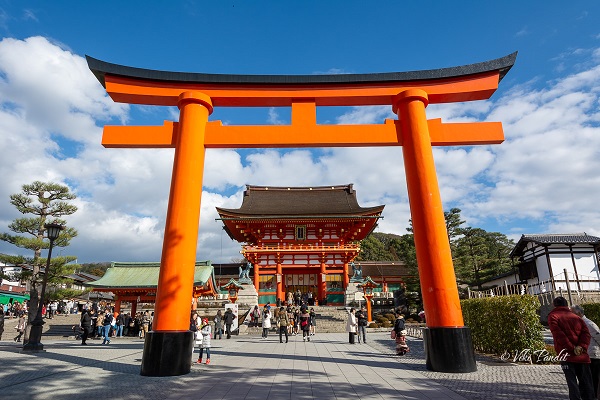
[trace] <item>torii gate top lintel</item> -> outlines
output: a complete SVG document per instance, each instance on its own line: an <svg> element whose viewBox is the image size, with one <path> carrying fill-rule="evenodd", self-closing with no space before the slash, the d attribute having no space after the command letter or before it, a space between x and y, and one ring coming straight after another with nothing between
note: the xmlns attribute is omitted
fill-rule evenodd
<svg viewBox="0 0 600 400"><path fill-rule="evenodd" d="M497 59L461 66L428 70L384 73L321 75L247 75L192 73L153 70L130 67L106 62L87 56L88 66L113 99L118 102L153 105L177 105L180 93L188 91L200 91L209 96L214 106L237 107L268 107L289 106L295 102L310 100L319 106L389 105L396 94L410 88L418 88L427 91L429 103L440 103L488 99L497 88L499 82L512 67L516 59L516 52Z"/></svg>

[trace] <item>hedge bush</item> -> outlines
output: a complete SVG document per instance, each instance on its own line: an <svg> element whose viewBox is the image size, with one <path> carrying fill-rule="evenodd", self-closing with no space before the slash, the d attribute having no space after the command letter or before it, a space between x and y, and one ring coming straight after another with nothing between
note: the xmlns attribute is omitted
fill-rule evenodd
<svg viewBox="0 0 600 400"><path fill-rule="evenodd" d="M589 303L585 304L581 304L581 306L584 310L584 315L595 323L600 326L600 303Z"/></svg>
<svg viewBox="0 0 600 400"><path fill-rule="evenodd" d="M537 297L529 295L514 295L462 300L461 304L466 327L470 327L474 346L479 351L501 355L507 352L512 353L525 350L534 351L544 349L545 345L542 336L542 326L539 319L538 311L540 303Z"/></svg>

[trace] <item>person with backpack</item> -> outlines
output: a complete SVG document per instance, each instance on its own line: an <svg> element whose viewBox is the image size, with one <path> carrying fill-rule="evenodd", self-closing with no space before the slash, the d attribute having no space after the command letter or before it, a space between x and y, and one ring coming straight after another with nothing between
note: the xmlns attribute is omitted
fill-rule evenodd
<svg viewBox="0 0 600 400"><path fill-rule="evenodd" d="M301 313L300 316L300 328L302 329L303 337L303 341L306 341L307 338L309 342L310 340L310 315L307 309L308 308L303 308Z"/></svg>
<svg viewBox="0 0 600 400"><path fill-rule="evenodd" d="M285 334L286 342L287 344L288 342L288 331L289 319L288 314L285 309L284 307L280 307L278 316L279 334L280 343L283 343L282 339L282 335Z"/></svg>

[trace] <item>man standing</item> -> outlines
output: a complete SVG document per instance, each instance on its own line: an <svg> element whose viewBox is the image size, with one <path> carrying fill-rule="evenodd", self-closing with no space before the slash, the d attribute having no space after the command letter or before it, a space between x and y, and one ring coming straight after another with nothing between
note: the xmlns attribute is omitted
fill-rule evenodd
<svg viewBox="0 0 600 400"><path fill-rule="evenodd" d="M555 350L558 355L567 355L565 360L560 363L566 378L569 392L569 400L590 400L594 399L594 393L590 365L590 358L587 352L591 337L588 328L583 320L569 309L567 301L564 297L558 297L553 300L554 309L548 314L548 324L554 340L554 346Z"/></svg>
<svg viewBox="0 0 600 400"><path fill-rule="evenodd" d="M149 332L150 320L150 316L148 311L145 311L142 317L141 322L141 338L145 338L146 334Z"/></svg>
<svg viewBox="0 0 600 400"><path fill-rule="evenodd" d="M123 335L124 320L124 316L122 312L119 312L116 319L116 328L115 337L122 337Z"/></svg>
<svg viewBox="0 0 600 400"><path fill-rule="evenodd" d="M284 334L286 339L286 343L288 343L288 330L289 320L288 315L284 308L285 307L280 307L278 315L279 335L280 343L283 343L282 339L282 335Z"/></svg>
<svg viewBox="0 0 600 400"><path fill-rule="evenodd" d="M226 338L229 339L231 338L231 327L235 318L235 316L231 308L228 308L225 313L224 318L225 325L226 329Z"/></svg>
<svg viewBox="0 0 600 400"><path fill-rule="evenodd" d="M88 309L83 309L80 321L80 325L82 330L82 337L81 335L82 341L81 345L87 345L86 341L89 335L92 331L92 322L90 314Z"/></svg>
<svg viewBox="0 0 600 400"><path fill-rule="evenodd" d="M365 306L362 306L360 310L355 313L358 323L358 328L357 326L358 334L358 343L361 343L361 338L364 344L365 342L366 344L366 327L368 323L368 318L366 308Z"/></svg>

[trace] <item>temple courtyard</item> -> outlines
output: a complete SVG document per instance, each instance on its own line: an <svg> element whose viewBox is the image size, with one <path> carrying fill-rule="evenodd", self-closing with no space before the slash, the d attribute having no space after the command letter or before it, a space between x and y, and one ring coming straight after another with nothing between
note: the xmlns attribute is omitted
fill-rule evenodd
<svg viewBox="0 0 600 400"><path fill-rule="evenodd" d="M190 374L172 377L144 377L139 374L144 340L137 338L114 338L109 345L101 346L101 340L88 340L89 345L83 346L73 338L49 333L44 338L45 352L30 354L21 352L21 347L12 341L13 331L6 330L0 343L0 398L15 399L77 399L95 397L122 399L360 399L568 399L565 379L558 365L515 364L477 355L477 372L460 374L432 372L426 369L423 342L415 337L408 340L412 351L404 357L394 356L394 343L387 332L368 332L367 344L349 345L346 333L317 333L310 342L303 342L301 336L291 336L289 342L280 344L278 336L271 334L266 340L254 335L233 336L231 340L213 340L211 364L193 365Z"/></svg>

